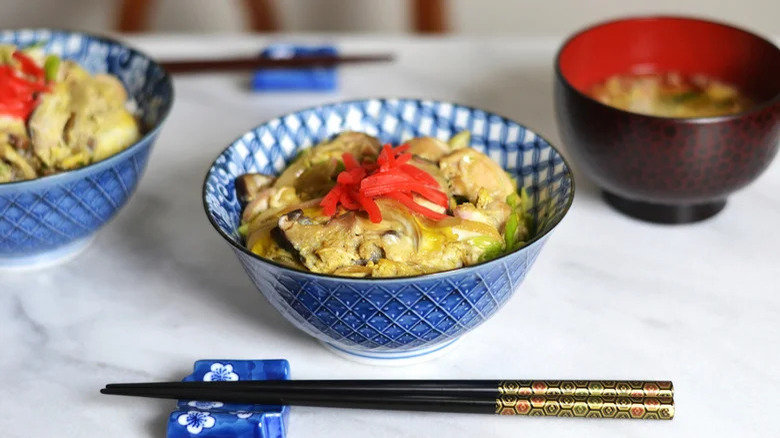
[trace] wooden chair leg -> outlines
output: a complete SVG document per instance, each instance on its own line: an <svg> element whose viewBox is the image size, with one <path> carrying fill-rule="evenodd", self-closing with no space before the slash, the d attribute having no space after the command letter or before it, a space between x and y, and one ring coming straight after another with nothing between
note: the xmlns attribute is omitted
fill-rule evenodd
<svg viewBox="0 0 780 438"><path fill-rule="evenodd" d="M117 20L117 29L121 32L139 32L148 29L150 12L154 0L120 0L120 5Z"/></svg>
<svg viewBox="0 0 780 438"><path fill-rule="evenodd" d="M273 32L278 30L278 24L274 8L270 0L244 0L245 6L249 13L249 20L252 30L259 32Z"/></svg>
<svg viewBox="0 0 780 438"><path fill-rule="evenodd" d="M446 18L446 0L412 0L412 13L414 30L419 33L443 33L447 31Z"/></svg>

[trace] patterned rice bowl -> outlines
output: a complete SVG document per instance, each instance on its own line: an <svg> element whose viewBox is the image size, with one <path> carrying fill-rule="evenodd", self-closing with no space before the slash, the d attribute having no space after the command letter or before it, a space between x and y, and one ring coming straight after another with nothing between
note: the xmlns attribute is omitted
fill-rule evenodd
<svg viewBox="0 0 780 438"><path fill-rule="evenodd" d="M553 230L567 212L573 200L574 186L571 172L562 155L543 138L516 122L482 110L446 102L412 99L366 99L325 105L281 116L262 124L238 138L219 155L207 173L203 189L203 200L207 216L216 230L228 243L258 289L286 319L336 353L357 361L392 365L408 363L433 356L496 313L518 288ZM528 245L491 261L454 270L412 277L372 279L344 278L299 271L264 259L247 250L239 234L241 208L234 187L235 177L248 172L279 173L299 151L346 130L360 131L377 137L383 142L398 144L416 136L433 136L445 139L466 128L472 132L472 147L484 152L514 176L531 195L537 232Z"/></svg>
<svg viewBox="0 0 780 438"><path fill-rule="evenodd" d="M0 32L0 44L13 44L23 47L42 42L44 52L76 61L93 74L106 72L116 75L124 85L138 109L145 134L140 140L122 151L106 159L78 169L31 180L0 184L0 268L28 268L50 265L69 259L87 247L97 231L123 207L134 191L144 171L152 147L172 104L173 94L172 82L167 73L148 56L117 41L83 33L42 29L25 29Z"/></svg>

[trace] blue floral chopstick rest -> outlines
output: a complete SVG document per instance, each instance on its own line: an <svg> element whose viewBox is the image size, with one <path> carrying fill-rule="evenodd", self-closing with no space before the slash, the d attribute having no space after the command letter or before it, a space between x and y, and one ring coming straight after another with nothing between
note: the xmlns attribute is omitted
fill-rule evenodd
<svg viewBox="0 0 780 438"><path fill-rule="evenodd" d="M266 405L225 404L219 402L211 402L179 400L176 409L169 417L167 432L167 438L189 438L193 437L204 438L285 438L288 426L290 406ZM289 363L285 360L201 360L194 363L194 372L182 381L225 381L248 380L289 380L290 376Z"/></svg>

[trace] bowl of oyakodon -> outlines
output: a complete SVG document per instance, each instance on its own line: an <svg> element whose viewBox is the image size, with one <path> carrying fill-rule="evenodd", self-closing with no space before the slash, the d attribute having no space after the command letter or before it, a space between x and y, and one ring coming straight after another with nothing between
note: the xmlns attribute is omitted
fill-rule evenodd
<svg viewBox="0 0 780 438"><path fill-rule="evenodd" d="M123 207L134 191L145 168L154 141L172 103L173 93L171 80L162 68L147 56L119 42L83 33L40 29L0 32L0 267L26 267L50 264L71 257L87 247L97 231Z"/></svg>
<svg viewBox="0 0 780 438"><path fill-rule="evenodd" d="M446 102L410 99L369 99L324 105L275 118L242 135L218 156L207 173L203 190L205 211L213 226L229 244L257 288L285 318L338 354L355 360L394 364L433 356L496 313L520 285L550 235L571 206L574 189L572 175L562 155L543 138L518 123L490 112Z"/></svg>

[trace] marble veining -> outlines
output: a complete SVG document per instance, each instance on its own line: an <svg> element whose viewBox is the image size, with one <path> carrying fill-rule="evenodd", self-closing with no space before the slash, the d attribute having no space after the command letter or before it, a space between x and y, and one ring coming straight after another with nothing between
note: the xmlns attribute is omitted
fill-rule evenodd
<svg viewBox="0 0 780 438"><path fill-rule="evenodd" d="M396 51L396 64L352 67L340 70L340 91L330 94L249 94L242 75L205 75L175 79L176 102L136 194L85 253L64 265L39 272L0 272L0 425L3 437L163 437L172 401L101 397L97 390L107 382L181 379L197 358L288 358L294 378L666 378L675 381L677 414L672 422L573 420L293 408L289 437L366 437L474 436L637 437L768 437L777 435L775 394L780 391L778 336L780 332L780 288L777 281L780 211L780 165L775 162L757 182L733 196L722 214L702 224L674 227L646 224L618 215L600 200L592 183L578 177L575 205L547 244L519 293L496 315L437 360L406 368L374 368L348 362L323 349L315 340L297 331L264 301L205 218L200 201L201 184L209 163L230 141L259 122L299 108L342 99L372 96L420 96L480 106L523 122L561 148L552 113L552 60L558 40L470 39L346 38L327 38L354 52ZM142 37L131 41L154 56L224 52L227 46L242 54L271 40L244 36L187 37ZM296 41L325 41L310 36L291 38Z"/></svg>

